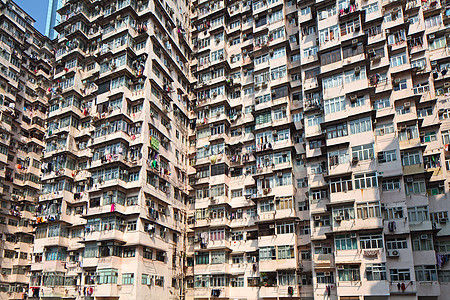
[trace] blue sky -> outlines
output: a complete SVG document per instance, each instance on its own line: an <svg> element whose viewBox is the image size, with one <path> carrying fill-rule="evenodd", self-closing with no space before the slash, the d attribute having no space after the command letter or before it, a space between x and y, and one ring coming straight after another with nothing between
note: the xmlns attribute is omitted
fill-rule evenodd
<svg viewBox="0 0 450 300"><path fill-rule="evenodd" d="M36 20L35 27L42 33L44 33L45 29L46 14L47 12L48 0L14 0L15 4L16 3L34 19Z"/></svg>

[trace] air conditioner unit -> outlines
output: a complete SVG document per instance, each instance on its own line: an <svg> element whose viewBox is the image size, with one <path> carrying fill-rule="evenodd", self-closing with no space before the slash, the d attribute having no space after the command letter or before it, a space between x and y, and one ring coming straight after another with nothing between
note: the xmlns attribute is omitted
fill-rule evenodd
<svg viewBox="0 0 450 300"><path fill-rule="evenodd" d="M410 177L405 180L408 182L413 182L413 178Z"/></svg>
<svg viewBox="0 0 450 300"><path fill-rule="evenodd" d="M388 250L387 255L389 257L399 257L400 253L399 254L399 250Z"/></svg>
<svg viewBox="0 0 450 300"><path fill-rule="evenodd" d="M316 220L320 220L322 218L319 216L315 216L314 219Z"/></svg>
<svg viewBox="0 0 450 300"><path fill-rule="evenodd" d="M274 224L270 224L269 227L269 229L274 229L275 227L275 225Z"/></svg>
<svg viewBox="0 0 450 300"><path fill-rule="evenodd" d="M403 106L405 107L403 108L408 108L412 105L411 104L410 102L405 102Z"/></svg>
<svg viewBox="0 0 450 300"><path fill-rule="evenodd" d="M351 95L350 98L349 97L351 103L355 103L357 99L357 96L355 95Z"/></svg>
<svg viewBox="0 0 450 300"><path fill-rule="evenodd" d="M361 68L361 67L355 67L354 72L356 73L354 74L358 76L360 74Z"/></svg>
<svg viewBox="0 0 450 300"><path fill-rule="evenodd" d="M430 40L434 40L435 36L435 34L431 34L429 35L428 36L429 41Z"/></svg>
<svg viewBox="0 0 450 300"><path fill-rule="evenodd" d="M447 83L444 83L444 87L446 88L450 87L450 83L449 82L445 82Z"/></svg>
<svg viewBox="0 0 450 300"><path fill-rule="evenodd" d="M343 219L344 218L340 215L336 216L334 217L336 218L334 218L336 222L341 222Z"/></svg>
<svg viewBox="0 0 450 300"><path fill-rule="evenodd" d="M438 222L443 223L447 223L448 222L448 218L443 218L438 220L440 221Z"/></svg>
<svg viewBox="0 0 450 300"><path fill-rule="evenodd" d="M420 235L420 237L421 240L425 240L429 237L428 236L427 234L424 234Z"/></svg>
<svg viewBox="0 0 450 300"><path fill-rule="evenodd" d="M332 274L329 272L324 272L325 277L326 276L330 276Z"/></svg>
<svg viewBox="0 0 450 300"><path fill-rule="evenodd" d="M339 265L338 264L337 269L344 269L345 268L344 265Z"/></svg>
<svg viewBox="0 0 450 300"><path fill-rule="evenodd" d="M283 173L282 172L278 172L277 175L277 177L281 178L283 175Z"/></svg>

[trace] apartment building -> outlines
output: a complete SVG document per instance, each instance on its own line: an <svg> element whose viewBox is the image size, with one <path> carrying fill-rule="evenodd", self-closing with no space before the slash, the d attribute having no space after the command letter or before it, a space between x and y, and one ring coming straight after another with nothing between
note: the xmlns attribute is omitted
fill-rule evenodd
<svg viewBox="0 0 450 300"><path fill-rule="evenodd" d="M450 169L449 76L450 53L447 45L450 10L443 1L274 1L197 1L182 3L175 1L67 1L57 10L61 17L54 46L32 28L33 20L13 3L1 6L1 91L3 104L0 141L2 192L2 254L0 298L19 299L29 283L28 295L33 298L232 299L372 299L448 299L450 236L447 173Z"/></svg>
<svg viewBox="0 0 450 300"><path fill-rule="evenodd" d="M29 297L44 299L99 299L103 298L140 299L178 299L183 291L183 261L187 194L188 91L190 87L188 58L191 51L186 32L188 22L186 4L174 1L69 1L64 1L59 11L62 20L54 29L59 33L54 46L55 61L46 129L41 181L42 190L36 210L35 238L31 271Z"/></svg>
<svg viewBox="0 0 450 300"><path fill-rule="evenodd" d="M444 1L369 1L307 1L299 3L300 39L306 158L310 206L312 277L313 296L318 299L326 295L330 299L448 299L449 266L447 262L449 241L448 233L448 140L447 65L449 61L446 26L449 14Z"/></svg>
<svg viewBox="0 0 450 300"><path fill-rule="evenodd" d="M221 298L244 299L276 298L317 299L447 299L449 277L447 179L449 150L448 105L447 100L450 84L447 78L449 58L447 25L450 13L443 1L300 1L194 1L191 6L192 62L195 128L190 138L190 164L197 171L189 177L192 188L186 260L187 299Z"/></svg>
<svg viewBox="0 0 450 300"><path fill-rule="evenodd" d="M0 1L0 112L1 116L0 127L0 180L1 184L0 241L1 272L0 279L0 299L21 299L22 293L27 291L28 287L33 245L33 237L34 205L37 199L40 188L39 182L41 157L44 146L44 122L46 118L48 100L50 95L48 91L51 67L52 47L49 39L41 35L33 26L34 20L12 1Z"/></svg>
<svg viewBox="0 0 450 300"><path fill-rule="evenodd" d="M186 299L200 299L221 298L228 299L301 298L312 297L311 278L312 274L307 193L307 169L302 156L305 152L303 144L303 112L298 14L296 1L193 1L191 8L191 31L193 47L193 58L191 62L195 107L191 113L195 128L190 137L190 165L195 167L195 174L190 175L190 184L193 189L189 211L186 262ZM309 260L301 266L300 256ZM297 279L304 280L304 285L297 285Z"/></svg>

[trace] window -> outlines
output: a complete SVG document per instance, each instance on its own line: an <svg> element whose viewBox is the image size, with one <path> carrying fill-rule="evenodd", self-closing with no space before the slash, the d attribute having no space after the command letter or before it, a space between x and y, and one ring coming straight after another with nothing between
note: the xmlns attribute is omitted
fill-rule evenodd
<svg viewBox="0 0 450 300"><path fill-rule="evenodd" d="M373 107L376 111L377 110L385 108L390 107L390 102L389 98L384 98L386 99L379 99L374 101L373 103Z"/></svg>
<svg viewBox="0 0 450 300"><path fill-rule="evenodd" d="M136 253L136 249L131 247L127 248L124 248L123 252L123 256L124 258L135 257Z"/></svg>
<svg viewBox="0 0 450 300"><path fill-rule="evenodd" d="M316 275L317 284L329 284L334 283L334 276L333 272L317 272Z"/></svg>
<svg viewBox="0 0 450 300"><path fill-rule="evenodd" d="M283 272L278 272L278 285L281 286L296 285L297 283L296 273L291 271L281 271Z"/></svg>
<svg viewBox="0 0 450 300"><path fill-rule="evenodd" d="M329 166L334 166L347 163L349 162L349 157L347 148L342 150L330 151L328 152Z"/></svg>
<svg viewBox="0 0 450 300"><path fill-rule="evenodd" d="M327 7L323 9L322 9L318 12L318 16L319 20L323 20L329 17L336 15L337 13L336 5L332 5Z"/></svg>
<svg viewBox="0 0 450 300"><path fill-rule="evenodd" d="M343 84L343 76L340 74L339 74L332 76L324 78L323 78L322 82L323 88L324 90L336 87L341 87Z"/></svg>
<svg viewBox="0 0 450 300"><path fill-rule="evenodd" d="M352 45L353 46L343 47L342 52L343 50L343 59L344 59L358 55L364 53L364 48L362 43L358 43L356 46Z"/></svg>
<svg viewBox="0 0 450 300"><path fill-rule="evenodd" d="M294 246L292 245L287 245L285 246L279 246L277 247L278 253L278 259L290 259L295 257Z"/></svg>
<svg viewBox="0 0 450 300"><path fill-rule="evenodd" d="M359 66L349 71L345 72L344 76L345 78L345 83L350 83L356 81L361 80L366 78L366 74L365 67L363 66Z"/></svg>
<svg viewBox="0 0 450 300"><path fill-rule="evenodd" d="M319 219L315 218L314 221L314 227L321 227L330 226L330 216L326 215L322 215L324 216L320 216Z"/></svg>
<svg viewBox="0 0 450 300"><path fill-rule="evenodd" d="M400 66L408 63L406 53L400 53L400 54L393 56L390 59L390 66L393 67Z"/></svg>
<svg viewBox="0 0 450 300"><path fill-rule="evenodd" d="M416 280L419 281L437 281L437 275L436 266L434 265L423 265L421 266L414 266L415 270Z"/></svg>
<svg viewBox="0 0 450 300"><path fill-rule="evenodd" d="M371 118L364 118L362 119L361 119L350 121L350 134L355 134L370 131L372 130L371 123Z"/></svg>
<svg viewBox="0 0 450 300"><path fill-rule="evenodd" d="M314 47L310 47L303 50L303 57L306 58L316 56L318 51L318 47L316 46L312 46Z"/></svg>
<svg viewBox="0 0 450 300"><path fill-rule="evenodd" d="M383 248L383 236L380 234L368 234L364 235L360 235L359 238L359 242L362 250L363 249L374 249Z"/></svg>
<svg viewBox="0 0 450 300"><path fill-rule="evenodd" d="M428 206L416 206L414 207L408 207L408 218L410 223L420 223L424 221L428 221L429 219Z"/></svg>
<svg viewBox="0 0 450 300"><path fill-rule="evenodd" d="M375 132L377 136L384 136L385 134L394 133L394 128L393 123L391 123L387 124L377 125L376 130Z"/></svg>
<svg viewBox="0 0 450 300"><path fill-rule="evenodd" d="M388 191L399 190L400 188L400 180L398 179L384 179L382 183L382 190L384 191Z"/></svg>
<svg viewBox="0 0 450 300"><path fill-rule="evenodd" d="M267 212L274 211L275 209L274 205L273 200L269 199L268 200L264 200L260 201L260 211L263 212Z"/></svg>
<svg viewBox="0 0 450 300"><path fill-rule="evenodd" d="M433 244L432 235L428 234L421 234L419 235L414 235L411 237L412 243L412 247L413 251L424 251L433 250Z"/></svg>
<svg viewBox="0 0 450 300"><path fill-rule="evenodd" d="M352 206L342 206L344 207L339 207L333 208L332 214L335 219L339 216L341 219L342 220L350 220L355 219L355 214L354 207Z"/></svg>
<svg viewBox="0 0 450 300"><path fill-rule="evenodd" d="M415 180L409 181L413 178L406 178L405 187L405 191L406 195L415 194L424 194L426 191L425 182L422 180Z"/></svg>
<svg viewBox="0 0 450 300"><path fill-rule="evenodd" d="M259 257L260 261L269 260L275 260L276 258L276 256L275 247L271 246L267 247L263 247L259 248Z"/></svg>
<svg viewBox="0 0 450 300"><path fill-rule="evenodd" d="M364 96L360 96L356 98L356 100L351 103L351 107L353 108L363 106L365 105L365 98Z"/></svg>
<svg viewBox="0 0 450 300"><path fill-rule="evenodd" d="M278 210L289 209L293 208L293 205L294 201L292 196L287 196L289 197L277 197L275 201L276 203L276 209Z"/></svg>
<svg viewBox="0 0 450 300"><path fill-rule="evenodd" d="M324 107L325 115L345 110L345 97L340 97L331 99L328 100L324 100Z"/></svg>
<svg viewBox="0 0 450 300"><path fill-rule="evenodd" d="M332 125L334 126L328 126L326 130L328 140L329 139L331 139L346 136L348 135L347 124L345 123L341 123L343 124Z"/></svg>
<svg viewBox="0 0 450 300"><path fill-rule="evenodd" d="M231 278L231 286L234 287L244 287L244 277L235 277Z"/></svg>
<svg viewBox="0 0 450 300"><path fill-rule="evenodd" d="M407 88L407 83L406 79L405 79L398 81L394 81L394 91L398 91L403 90Z"/></svg>
<svg viewBox="0 0 450 300"><path fill-rule="evenodd" d="M394 239L390 239L386 240L386 246L387 250L391 250L406 249L408 248L406 238L396 238Z"/></svg>
<svg viewBox="0 0 450 300"><path fill-rule="evenodd" d="M349 191L353 189L351 177L342 177L340 178L334 178L330 180L330 192L333 193L340 192Z"/></svg>
<svg viewBox="0 0 450 300"><path fill-rule="evenodd" d="M364 145L352 147L352 155L353 159L354 157L358 158L359 161L373 159L374 153L373 144L367 144L365 145Z"/></svg>
<svg viewBox="0 0 450 300"><path fill-rule="evenodd" d="M341 50L340 49L332 51L322 54L320 58L321 64L322 66L330 64L336 62L341 61ZM315 55L317 54L317 50L316 50L314 54ZM317 49L317 47L315 48Z"/></svg>
<svg viewBox="0 0 450 300"><path fill-rule="evenodd" d="M386 151L380 152L378 154L378 161L379 163L383 163L395 161L397 160L397 157L396 150L390 150Z"/></svg>
<svg viewBox="0 0 450 300"><path fill-rule="evenodd" d="M377 173L373 172L369 173L359 174L354 174L354 188L357 189L362 189L376 187L378 186L377 177Z"/></svg>
<svg viewBox="0 0 450 300"><path fill-rule="evenodd" d="M377 12L379 10L378 3L379 2L375 2L375 3L370 4L362 7L362 8L365 12L366 15L372 13Z"/></svg>
<svg viewBox="0 0 450 300"><path fill-rule="evenodd" d="M386 280L386 268L385 263L380 263L376 264L366 264L366 277L368 281L373 281Z"/></svg>
<svg viewBox="0 0 450 300"><path fill-rule="evenodd" d="M336 235L335 238L335 244L336 250L353 250L357 249L357 241L356 234L346 234L344 235Z"/></svg>
<svg viewBox="0 0 450 300"><path fill-rule="evenodd" d="M450 270L438 270L438 278L439 282L446 283L450 282Z"/></svg>
<svg viewBox="0 0 450 300"><path fill-rule="evenodd" d="M301 250L301 260L311 260L311 251L307 250L303 250L302 252Z"/></svg>
<svg viewBox="0 0 450 300"><path fill-rule="evenodd" d="M222 264L227 262L227 260L226 253L222 251L213 251L215 252L211 252L211 264Z"/></svg>
<svg viewBox="0 0 450 300"><path fill-rule="evenodd" d="M234 255L236 256L232 256L232 264L240 264L244 262L244 258L243 255Z"/></svg>
<svg viewBox="0 0 450 300"><path fill-rule="evenodd" d="M339 281L359 281L360 279L360 270L359 265L345 265L341 266L338 266L338 275Z"/></svg>
<svg viewBox="0 0 450 300"><path fill-rule="evenodd" d="M124 273L126 274L122 274L122 284L127 285L133 285L134 283L134 273Z"/></svg>
<svg viewBox="0 0 450 300"><path fill-rule="evenodd" d="M446 224L448 221L448 212L446 211L439 211L441 212L436 212L430 213L431 221L438 223L441 223Z"/></svg>
<svg viewBox="0 0 450 300"><path fill-rule="evenodd" d="M102 270L98 270L97 284L117 284L118 273L117 269L100 269Z"/></svg>
<svg viewBox="0 0 450 300"><path fill-rule="evenodd" d="M195 257L195 262L197 265L204 264L209 264L209 252L199 252Z"/></svg>
<svg viewBox="0 0 450 300"><path fill-rule="evenodd" d="M357 210L358 218L364 219L377 217L381 217L381 213L380 202L378 201L373 201L375 202L359 203L357 205Z"/></svg>
<svg viewBox="0 0 450 300"><path fill-rule="evenodd" d="M210 231L210 240L213 241L221 241L225 239L225 230L223 229L215 229Z"/></svg>
<svg viewBox="0 0 450 300"><path fill-rule="evenodd" d="M284 223L280 224L277 224L276 229L277 234L286 234L295 233L295 227L294 223Z"/></svg>
<svg viewBox="0 0 450 300"><path fill-rule="evenodd" d="M436 26L440 26L442 23L441 13L436 15L425 19L425 27L428 28L434 27Z"/></svg>
<svg viewBox="0 0 450 300"><path fill-rule="evenodd" d="M409 281L411 280L410 271L409 269L390 269L390 278L392 282L397 281Z"/></svg>
<svg viewBox="0 0 450 300"><path fill-rule="evenodd" d="M128 221L127 224L127 231L136 231L137 227L137 221L135 220L133 221Z"/></svg>
<svg viewBox="0 0 450 300"><path fill-rule="evenodd" d="M142 274L141 280L141 284L144 285L151 285L152 283L152 276L147 274Z"/></svg>
<svg viewBox="0 0 450 300"><path fill-rule="evenodd" d="M319 40L321 45L330 41L334 41L334 40L339 38L339 26L337 25L335 25L319 31Z"/></svg>

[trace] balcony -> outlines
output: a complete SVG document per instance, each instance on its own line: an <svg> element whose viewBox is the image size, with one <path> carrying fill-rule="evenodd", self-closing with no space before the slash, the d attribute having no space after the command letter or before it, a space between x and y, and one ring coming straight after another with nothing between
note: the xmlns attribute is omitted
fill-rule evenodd
<svg viewBox="0 0 450 300"><path fill-rule="evenodd" d="M286 259L270 260L264 260L259 262L259 272L273 272L277 270L296 269L297 267L297 260L294 258L290 259Z"/></svg>
<svg viewBox="0 0 450 300"><path fill-rule="evenodd" d="M387 280L373 281L367 281L341 281L336 284L337 290L338 295L362 295L381 296L385 296L389 295L389 283Z"/></svg>
<svg viewBox="0 0 450 300"><path fill-rule="evenodd" d="M119 295L119 289L118 284L101 284L94 287L94 296L97 297L118 297Z"/></svg>
<svg viewBox="0 0 450 300"><path fill-rule="evenodd" d="M417 283L416 281L417 295L420 297L437 297L441 295L441 289L440 285L438 281L418 281Z"/></svg>
<svg viewBox="0 0 450 300"><path fill-rule="evenodd" d="M318 214L327 212L327 205L331 204L330 203L330 200L327 198L323 198L325 199L310 200L310 213L313 214Z"/></svg>
<svg viewBox="0 0 450 300"><path fill-rule="evenodd" d="M116 240L125 242L124 237L123 239L124 232L120 230L112 229L113 230L109 230L97 231L87 232L85 235L85 240L86 242L93 241L112 240Z"/></svg>
<svg viewBox="0 0 450 300"><path fill-rule="evenodd" d="M313 263L315 268L319 268L323 267L325 268L334 266L334 255L332 254L314 254L313 257Z"/></svg>
<svg viewBox="0 0 450 300"><path fill-rule="evenodd" d="M325 235L332 233L332 229L331 226L322 226L318 227L313 227L313 228L311 232L311 240L323 240L327 239L327 236Z"/></svg>

